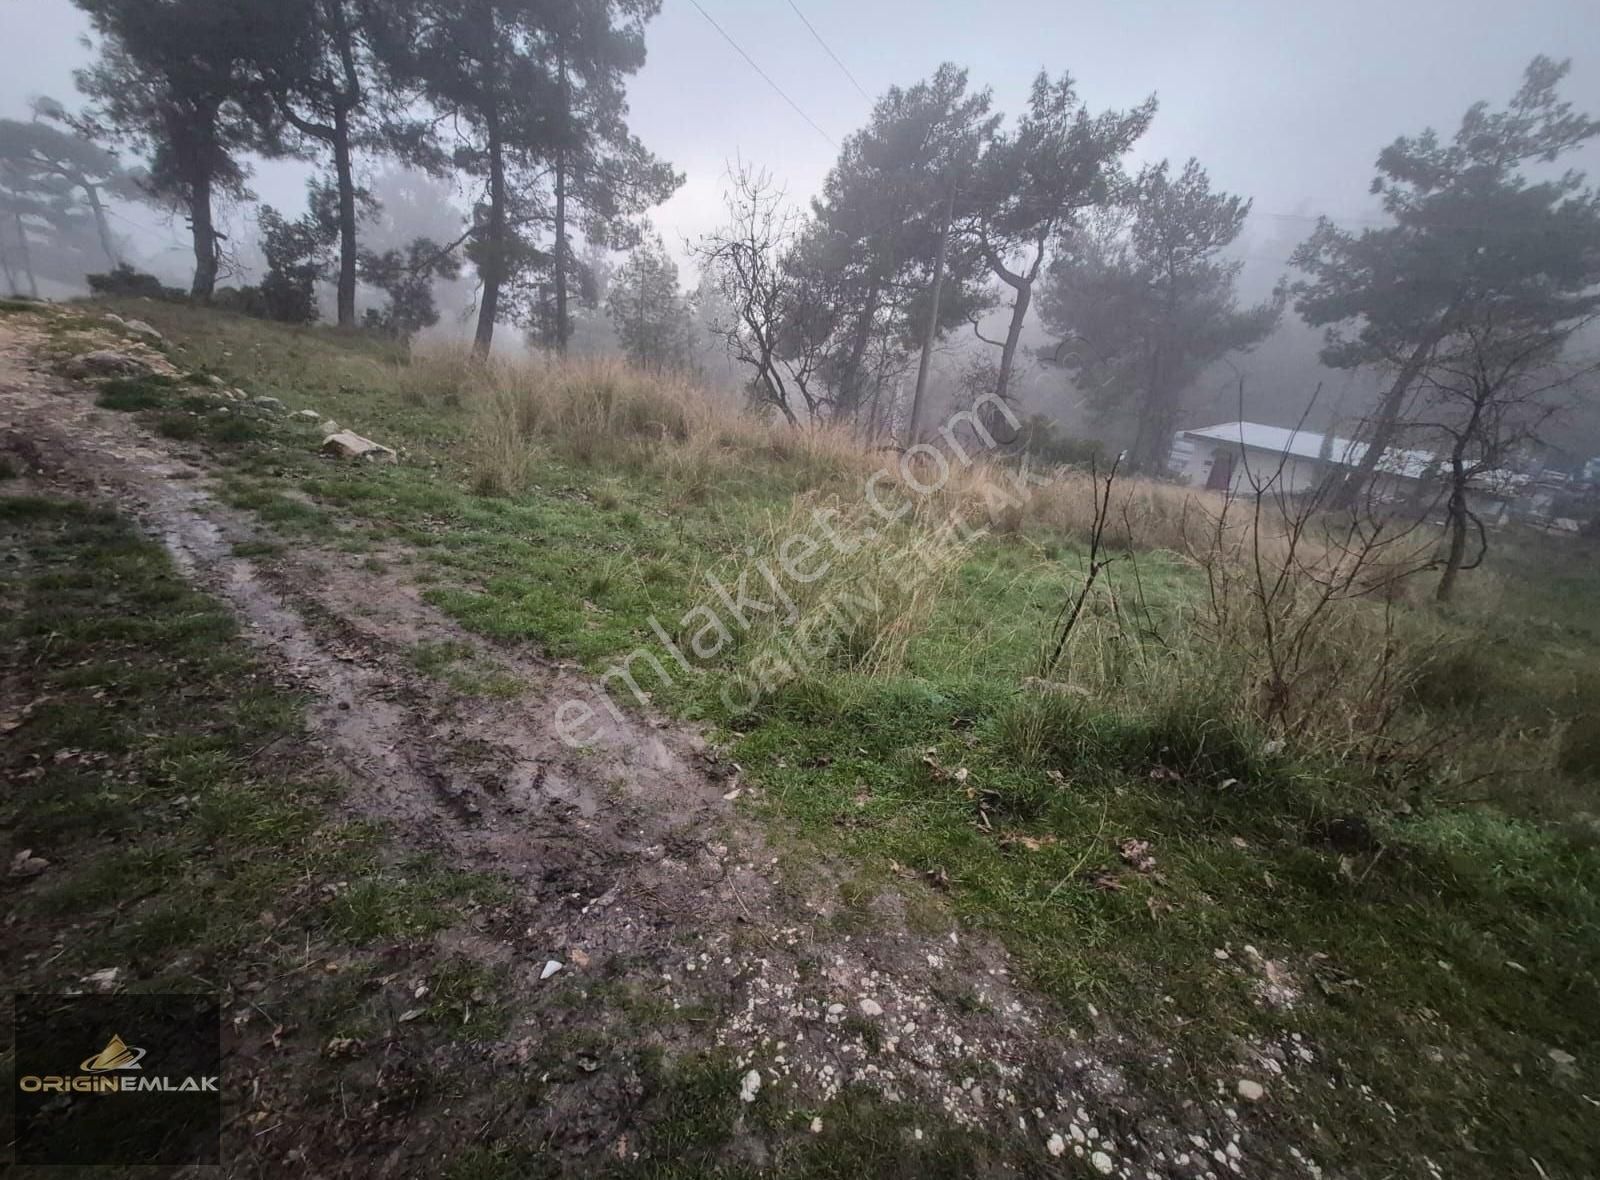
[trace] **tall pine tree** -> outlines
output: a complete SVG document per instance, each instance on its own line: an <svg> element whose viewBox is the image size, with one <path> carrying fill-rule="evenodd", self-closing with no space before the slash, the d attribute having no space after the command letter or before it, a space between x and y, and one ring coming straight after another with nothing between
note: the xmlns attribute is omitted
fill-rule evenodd
<svg viewBox="0 0 1600 1180"><path fill-rule="evenodd" d="M1356 470L1344 479L1333 500L1346 508L1356 503L1384 454L1403 434L1407 403L1450 338L1476 321L1482 301L1543 280L1544 253L1537 247L1540 228L1529 209L1553 209L1572 195L1578 182L1571 176L1535 180L1526 170L1556 162L1600 133L1600 122L1575 111L1557 92L1571 65L1540 56L1527 67L1521 87L1504 110L1492 111L1482 101L1468 110L1452 140L1444 141L1432 130L1396 140L1380 153L1372 191L1380 195L1392 223L1351 234L1324 218L1292 260L1309 277L1295 285L1296 308L1309 323L1327 328L1323 362L1338 368L1379 367L1395 373L1364 431L1369 443Z"/></svg>
<svg viewBox="0 0 1600 1180"><path fill-rule="evenodd" d="M280 152L270 104L256 83L250 67L252 23L244 6L234 0L75 0L101 38L97 61L76 74L79 88L93 101L88 123L111 141L130 144L147 158L149 192L188 214L196 266L190 291L195 299L208 302L215 288L223 239L215 223L215 203L221 196L244 197L248 167L242 156L251 151Z"/></svg>

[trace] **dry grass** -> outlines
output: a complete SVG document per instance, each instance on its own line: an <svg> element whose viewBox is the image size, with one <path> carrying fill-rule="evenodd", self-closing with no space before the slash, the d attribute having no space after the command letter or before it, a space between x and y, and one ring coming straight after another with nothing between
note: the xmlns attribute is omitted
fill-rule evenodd
<svg viewBox="0 0 1600 1180"><path fill-rule="evenodd" d="M952 577L970 555L970 544L923 509L890 526L864 505L826 501L809 495L796 498L787 514L772 517L761 541L725 582L750 585L780 608L756 618L740 641L739 669L726 700L755 702L789 682L834 672L848 672L871 678L894 676L903 670L909 643L925 629ZM693 650L697 618L678 639ZM818 523L818 513L825 514L826 527ZM780 585L782 594L765 588Z"/></svg>
<svg viewBox="0 0 1600 1180"><path fill-rule="evenodd" d="M834 554L830 575L816 584L789 583L797 618L763 620L747 638L747 674L760 679L800 662L886 675L902 667L907 642L926 625L949 578L971 548L948 527L955 519L995 530L1087 539L1095 525L1097 474L1058 468L1045 483L1020 485L1003 459L939 462L867 448L841 428L799 429L742 412L678 377L642 374L613 359L474 364L452 355L421 360L417 387L473 399L472 465L478 491L512 495L527 485L541 449L581 462L647 467L667 477L685 503L703 503L729 474L781 473L783 486L801 489L786 517L776 518L744 568L774 567L784 538L811 532L814 508L829 503L850 552ZM1154 712L1210 701L1238 727L1348 751L1390 731L1407 675L1394 630L1394 574L1416 555L1408 547L1359 544L1333 524L1297 517L1292 505L1263 496L1258 504L1142 479L1118 478L1111 487L1102 540L1108 551L1170 550L1194 566L1207 588L1157 635L1129 597L1109 608L1100 600L1084 619L1064 678L1076 692ZM875 511L873 501L910 507L891 529Z"/></svg>
<svg viewBox="0 0 1600 1180"><path fill-rule="evenodd" d="M545 446L584 464L602 461L650 464L681 483L692 500L705 495L724 471L755 462L777 463L794 470L803 485L818 485L866 462L868 456L844 431L825 427L801 430L757 418L677 376L641 373L614 359L585 359L469 362L454 388L472 393L474 412L472 460L476 484L485 491L511 493L525 486L530 468L526 453ZM454 369L454 357L423 360L425 370Z"/></svg>

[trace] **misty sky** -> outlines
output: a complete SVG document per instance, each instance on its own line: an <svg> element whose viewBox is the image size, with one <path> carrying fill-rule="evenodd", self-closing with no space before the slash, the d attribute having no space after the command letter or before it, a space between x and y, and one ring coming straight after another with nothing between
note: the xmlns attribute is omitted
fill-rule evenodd
<svg viewBox="0 0 1600 1180"><path fill-rule="evenodd" d="M1349 0L1317 6L1297 0L1026 0L950 3L916 0L794 0L869 96L928 75L945 59L967 65L975 83L992 85L999 110L1017 111L1038 68L1069 69L1093 106L1128 106L1155 91L1162 108L1138 156L1200 157L1219 186L1255 198L1248 286L1263 287L1282 269L1282 256L1317 211L1356 219L1372 209L1366 190L1377 149L1397 135L1431 124L1450 131L1467 105L1480 97L1503 103L1517 84L1522 66L1537 51L1576 59L1565 91L1582 109L1600 109L1600 2L1584 0ZM768 167L798 197L814 193L837 151L774 92L688 0L669 0L648 33L649 63L630 88L634 127L649 146L688 175L684 187L653 219L671 245L711 227L720 213L721 176L735 156ZM700 0L701 5L835 143L865 122L871 104L818 44L788 0ZM47 93L73 103L72 68L84 60L85 19L67 0L0 0L0 114L21 115L30 96ZM264 200L290 210L304 204L300 165L260 166L254 187ZM161 229L164 216L147 208L123 209L122 229ZM171 244L180 259L186 252L179 223ZM1581 164L1599 172L1593 147Z"/></svg>

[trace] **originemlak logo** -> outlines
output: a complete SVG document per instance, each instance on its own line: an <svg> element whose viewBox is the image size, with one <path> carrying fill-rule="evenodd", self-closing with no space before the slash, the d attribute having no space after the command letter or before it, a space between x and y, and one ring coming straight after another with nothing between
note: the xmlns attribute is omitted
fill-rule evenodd
<svg viewBox="0 0 1600 1180"><path fill-rule="evenodd" d="M10 1091L15 1114L15 1163L52 1165L207 1165L220 1163L221 1092L220 1005L211 995L120 994L114 996L18 994L15 1007L15 1082Z"/></svg>
<svg viewBox="0 0 1600 1180"><path fill-rule="evenodd" d="M95 1073L119 1070L133 1070L142 1068L139 1063L147 1050L127 1046L120 1036L113 1035L106 1047L98 1054L81 1063L80 1068L86 1072Z"/></svg>
<svg viewBox="0 0 1600 1180"><path fill-rule="evenodd" d="M113 1034L104 1049L82 1062L79 1068L84 1072L77 1075L48 1075L24 1074L17 1079L20 1090L25 1093L51 1092L56 1093L76 1092L100 1094L130 1092L182 1093L187 1092L218 1092L219 1077L215 1076L165 1076L119 1077L104 1076L120 1071L142 1071L141 1061L146 1055L146 1049L129 1047L119 1035Z"/></svg>

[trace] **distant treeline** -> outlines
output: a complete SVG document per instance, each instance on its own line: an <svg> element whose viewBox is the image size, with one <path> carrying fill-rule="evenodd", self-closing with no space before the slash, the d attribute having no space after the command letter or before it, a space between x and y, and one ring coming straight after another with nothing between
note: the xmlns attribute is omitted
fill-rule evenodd
<svg viewBox="0 0 1600 1180"><path fill-rule="evenodd" d="M1092 111L1068 73L1039 72L1023 110L1007 120L955 64L879 98L865 127L846 138L818 197L797 207L759 167L729 175L726 224L694 245L703 274L687 300L671 257L644 217L683 182L628 129L626 83L645 63L645 32L660 0L77 0L98 34L95 60L76 77L88 104L79 113L41 102L31 122L0 121L0 253L13 292L31 287L41 266L97 272L99 289L149 287L118 256L105 202L137 196L186 214L196 259L188 297L290 321L315 318L317 283L334 283L339 325L355 328L360 283L387 293L365 324L405 337L437 319L432 282L470 268L477 285L476 347L487 353L498 323L517 324L536 345L566 350L577 306L604 307L628 356L647 369L684 367L709 328L744 371L751 404L796 423L826 419L853 423L864 437L915 441L925 422L932 355L952 334L970 331L986 346L962 375L961 397L1015 399L1020 368L1042 366L1130 440L1126 467L1162 475L1186 397L1206 369L1272 334L1289 304L1325 333L1324 363L1382 372L1387 392L1369 420L1345 427L1374 441L1336 499L1356 505L1383 450L1425 434L1463 488L1524 454L1562 396L1588 388L1564 347L1600 301L1600 200L1579 174L1550 168L1600 131L1558 95L1568 64L1536 57L1507 107L1472 106L1454 135L1403 135L1379 153L1374 185L1388 220L1354 234L1324 219L1291 260L1299 273L1257 306L1239 305L1233 247L1251 210L1248 198L1216 190L1199 161L1125 166L1158 111L1154 97L1128 110ZM458 236L375 251L361 245L377 203L358 181L357 161L378 158L464 183L472 202ZM248 199L249 157L299 158L317 164L305 213L258 212L267 271L258 286L220 289L229 244L217 227L218 203ZM1024 327L1037 320L1054 343L1024 349ZM1472 530L1463 490L1448 510L1457 527ZM614 250L629 255L614 273L604 259Z"/></svg>

